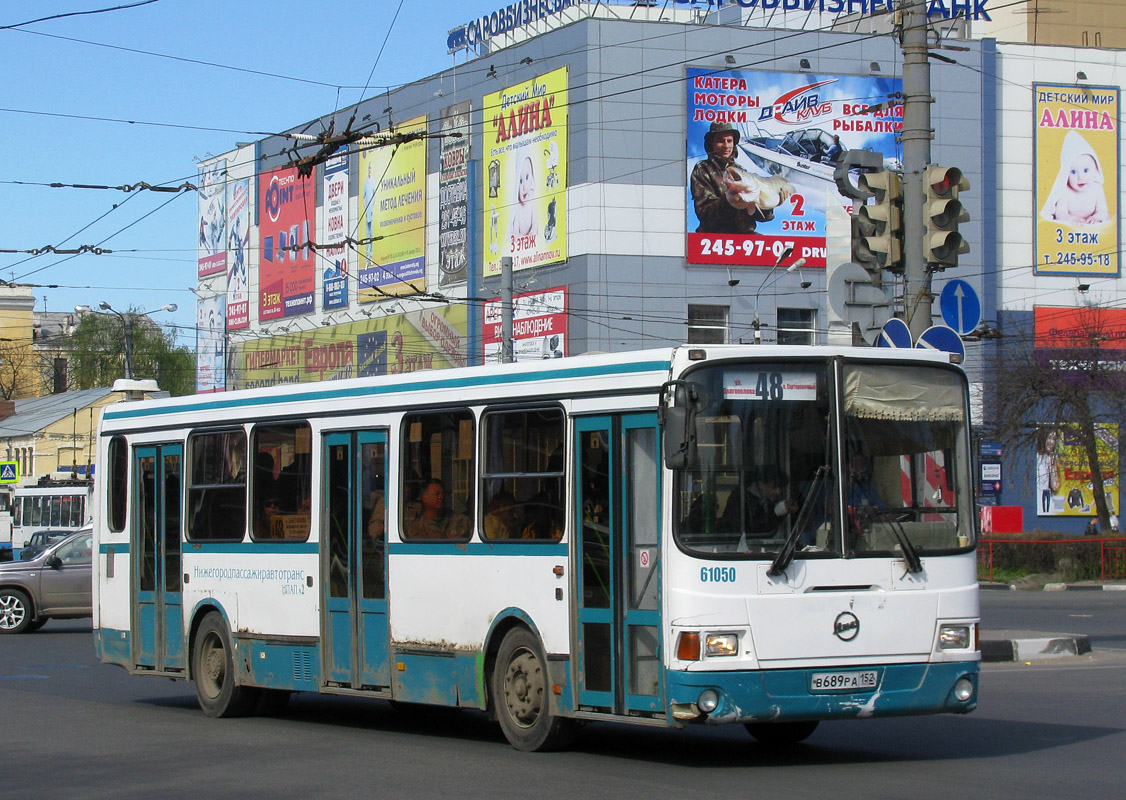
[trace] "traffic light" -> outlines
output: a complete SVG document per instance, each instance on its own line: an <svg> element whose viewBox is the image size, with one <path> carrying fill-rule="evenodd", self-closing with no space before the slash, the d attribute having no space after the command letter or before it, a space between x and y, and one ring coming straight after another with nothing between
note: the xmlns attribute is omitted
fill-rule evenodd
<svg viewBox="0 0 1126 800"><path fill-rule="evenodd" d="M928 166L925 175L924 224L925 228L924 255L926 261L939 270L957 265L958 255L969 252L969 246L959 231L959 224L970 219L958 198L960 191L969 189L970 185L958 168L948 168L937 166Z"/></svg>
<svg viewBox="0 0 1126 800"><path fill-rule="evenodd" d="M856 205L852 221L852 259L874 275L884 270L900 274L903 268L902 241L901 179L898 173L886 170L861 174L858 183L860 188L874 196L874 204Z"/></svg>

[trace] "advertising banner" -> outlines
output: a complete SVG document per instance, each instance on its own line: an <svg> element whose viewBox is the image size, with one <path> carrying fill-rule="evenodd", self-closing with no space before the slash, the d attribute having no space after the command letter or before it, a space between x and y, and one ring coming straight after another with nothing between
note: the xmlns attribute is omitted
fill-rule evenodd
<svg viewBox="0 0 1126 800"><path fill-rule="evenodd" d="M1039 306L1034 309L1035 353L1037 363L1044 368L1094 375L1101 371L1119 372L1126 369L1126 310L1093 306L1087 307L1047 307Z"/></svg>
<svg viewBox="0 0 1126 800"><path fill-rule="evenodd" d="M514 270L566 261L566 226L568 73L565 67L483 97L483 107L486 179L482 181L483 197L484 274L488 276L500 274L500 257L512 256Z"/></svg>
<svg viewBox="0 0 1126 800"><path fill-rule="evenodd" d="M225 315L226 297L221 295L197 299L197 372L196 389L197 393L210 393L224 390L226 378L225 373Z"/></svg>
<svg viewBox="0 0 1126 800"><path fill-rule="evenodd" d="M1037 214L1034 230L1035 273L1041 275L1119 275L1120 267L1118 251L1119 235L1119 89L1115 87L1033 84L1034 144L1034 192Z"/></svg>
<svg viewBox="0 0 1126 800"><path fill-rule="evenodd" d="M318 253L318 263L323 269L323 291L322 306L324 310L346 307L349 301L348 292L348 266L346 240L349 231L348 204L349 175L348 168L348 153L345 149L341 154L328 159L324 164L323 193L324 232L322 246Z"/></svg>
<svg viewBox="0 0 1126 800"><path fill-rule="evenodd" d="M308 313L314 311L314 258L309 244L311 231L315 229L315 190L312 177L298 178L296 166L272 171L259 176L259 320L264 321Z"/></svg>
<svg viewBox="0 0 1126 800"><path fill-rule="evenodd" d="M546 291L516 295L513 299L513 352L515 361L544 360L567 356L567 322L566 287L557 287ZM483 355L485 363L499 363L501 359L501 305L499 300L491 300L484 303Z"/></svg>
<svg viewBox="0 0 1126 800"><path fill-rule="evenodd" d="M204 166L200 166L197 179L198 191L199 228L198 247L198 277L202 278L226 272L226 162L224 158Z"/></svg>
<svg viewBox="0 0 1126 800"><path fill-rule="evenodd" d="M466 364L467 320L466 306L460 304L421 309L399 315L323 328L312 331L259 339L239 346L233 360L232 388L245 388L413 372L425 369L445 369Z"/></svg>
<svg viewBox="0 0 1126 800"><path fill-rule="evenodd" d="M1082 444L1077 424L1053 426L1039 426L1037 430L1037 512L1039 516L1092 516L1097 513L1094 502L1092 476L1086 451ZM1118 514L1119 504L1118 469L1118 425L1095 423L1096 446L1109 512L1112 516Z"/></svg>
<svg viewBox="0 0 1126 800"><path fill-rule="evenodd" d="M465 281L468 261L468 230L467 225L468 203L468 166L470 162L470 125L471 101L467 101L445 108L441 114L441 162L439 170L439 286Z"/></svg>
<svg viewBox="0 0 1126 800"><path fill-rule="evenodd" d="M836 160L848 149L868 149L883 155L886 168L900 168L895 137L902 127L902 105L865 113L901 89L901 80L892 78L688 68L687 88L687 197L686 208L687 262L695 264L721 264L731 266L774 266L789 246L793 248L792 259L806 258L805 267L826 266L826 208L838 203L850 213L852 201L839 195L833 177Z"/></svg>
<svg viewBox="0 0 1126 800"><path fill-rule="evenodd" d="M245 179L233 183L231 187L228 219L230 264L228 272L226 305L227 313L227 330L246 329L249 325L248 252L250 224L249 205L250 179Z"/></svg>
<svg viewBox="0 0 1126 800"><path fill-rule="evenodd" d="M359 248L358 301L362 303L376 301L388 295L414 294L425 290L426 156L427 140L420 138L395 147L368 148L359 152L359 170L362 190L358 197L360 236L366 242ZM396 127L394 133L426 132L427 119L423 115Z"/></svg>

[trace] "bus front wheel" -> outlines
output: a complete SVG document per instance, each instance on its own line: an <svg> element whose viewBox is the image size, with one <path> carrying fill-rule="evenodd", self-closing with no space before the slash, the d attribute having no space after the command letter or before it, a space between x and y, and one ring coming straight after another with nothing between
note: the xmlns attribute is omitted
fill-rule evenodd
<svg viewBox="0 0 1126 800"><path fill-rule="evenodd" d="M745 723L745 728L761 744L772 747L784 747L798 744L810 736L819 724L817 720L811 721L772 723Z"/></svg>
<svg viewBox="0 0 1126 800"><path fill-rule="evenodd" d="M495 711L505 737L516 749L524 751L547 751L563 748L573 740L575 721L553 715L550 708L550 680L547 673L545 658L537 638L526 628L518 627L509 631L502 640L493 673L493 702Z"/></svg>
<svg viewBox="0 0 1126 800"><path fill-rule="evenodd" d="M241 686L236 682L233 650L226 624L220 614L211 611L203 619L197 631L192 656L192 673L199 705L208 717L234 717L246 715L254 709L258 696L257 690L251 687Z"/></svg>

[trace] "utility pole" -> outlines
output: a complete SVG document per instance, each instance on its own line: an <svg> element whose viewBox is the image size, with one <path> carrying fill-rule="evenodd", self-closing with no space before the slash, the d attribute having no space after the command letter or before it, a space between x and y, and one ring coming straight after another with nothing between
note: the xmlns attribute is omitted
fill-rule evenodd
<svg viewBox="0 0 1126 800"><path fill-rule="evenodd" d="M513 343L513 290L512 257L501 257L501 315L502 319L501 334L501 363L510 363L514 362Z"/></svg>
<svg viewBox="0 0 1126 800"><path fill-rule="evenodd" d="M925 172L931 160L931 140L932 136L930 106L933 101L931 94L927 20L925 0L901 0L898 6L902 15L900 38L903 55L903 122L901 136L903 156L903 208L904 308L906 321L913 337L917 338L932 323L932 300L924 251L925 226L924 222Z"/></svg>

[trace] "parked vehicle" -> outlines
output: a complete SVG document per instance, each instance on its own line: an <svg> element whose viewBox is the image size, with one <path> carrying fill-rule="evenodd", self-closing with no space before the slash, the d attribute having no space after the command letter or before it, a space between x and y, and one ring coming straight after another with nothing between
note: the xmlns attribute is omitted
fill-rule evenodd
<svg viewBox="0 0 1126 800"><path fill-rule="evenodd" d="M40 628L51 618L79 618L92 617L91 567L93 538L91 528L87 527L48 547L32 559L0 564L0 634L11 634L31 632Z"/></svg>
<svg viewBox="0 0 1126 800"><path fill-rule="evenodd" d="M34 533L26 546L21 549L19 555L20 560L29 560L37 556L53 543L58 542L74 533L72 530L49 530Z"/></svg>

